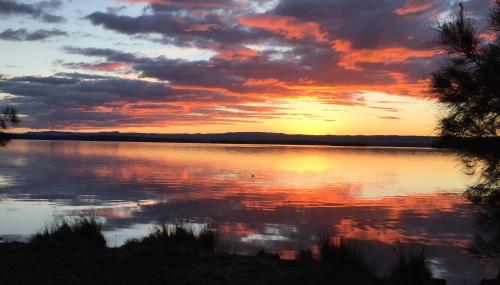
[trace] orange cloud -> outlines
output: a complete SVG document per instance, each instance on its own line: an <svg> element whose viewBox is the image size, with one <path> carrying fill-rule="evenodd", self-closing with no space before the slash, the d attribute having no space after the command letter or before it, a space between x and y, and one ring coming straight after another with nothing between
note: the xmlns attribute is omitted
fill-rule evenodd
<svg viewBox="0 0 500 285"><path fill-rule="evenodd" d="M426 3L418 3L418 1L408 1L403 7L399 8L394 11L397 15L402 16L404 16L423 12L433 7L434 3L430 2Z"/></svg>
<svg viewBox="0 0 500 285"><path fill-rule="evenodd" d="M194 24L196 25L192 25L187 29L184 31L189 32L205 32L209 31L213 29L222 29L224 28L217 24Z"/></svg>
<svg viewBox="0 0 500 285"><path fill-rule="evenodd" d="M327 34L321 31L321 27L318 23L312 22L302 22L293 17L288 16L268 15L260 15L244 16L238 18L238 22L241 24L249 27L261 29L282 35L289 39L299 39L311 37L318 41L323 42L327 40Z"/></svg>
<svg viewBox="0 0 500 285"><path fill-rule="evenodd" d="M286 85L284 82L277 80L279 79L272 78L262 79L258 79L250 78L242 85L247 86L267 86L271 85L275 86L286 87Z"/></svg>
<svg viewBox="0 0 500 285"><path fill-rule="evenodd" d="M436 55L438 51L432 50L419 50L402 47L393 47L374 49L353 49L351 41L339 39L334 41L332 46L334 50L342 54L338 65L346 69L362 71L363 69L357 64L362 63L382 63L385 65L393 63L397 63L404 62L412 58L429 58Z"/></svg>
<svg viewBox="0 0 500 285"><path fill-rule="evenodd" d="M217 59L226 61L230 61L247 62L257 57L261 56L261 52L257 51L257 50L241 48L242 49L226 50L220 50L214 58Z"/></svg>
<svg viewBox="0 0 500 285"><path fill-rule="evenodd" d="M120 62L111 62L111 63L91 64L86 64L81 67L88 70L112 72L125 69L132 66L133 65L132 63Z"/></svg>

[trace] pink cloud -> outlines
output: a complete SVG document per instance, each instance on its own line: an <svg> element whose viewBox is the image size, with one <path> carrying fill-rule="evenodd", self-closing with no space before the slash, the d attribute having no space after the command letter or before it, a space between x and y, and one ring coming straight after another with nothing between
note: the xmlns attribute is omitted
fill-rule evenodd
<svg viewBox="0 0 500 285"><path fill-rule="evenodd" d="M364 70L358 65L361 63L381 63L386 65L394 63L400 63L412 58L429 58L436 55L438 51L432 50L420 50L403 47L387 47L375 49L353 49L351 41L339 39L333 42L333 49L341 54L341 59L338 64L340 66L346 69L357 70L359 71Z"/></svg>
<svg viewBox="0 0 500 285"><path fill-rule="evenodd" d="M264 30L279 34L289 39L295 39L312 38L320 42L327 41L327 34L321 31L321 27L318 23L301 21L293 17L287 16L262 14L258 15L243 16L238 18L238 22L243 25L250 27Z"/></svg>
<svg viewBox="0 0 500 285"><path fill-rule="evenodd" d="M420 13L424 12L428 10L434 6L433 2L417 0L408 0L408 1L403 7L399 8L394 11L397 15L402 16L403 16Z"/></svg>

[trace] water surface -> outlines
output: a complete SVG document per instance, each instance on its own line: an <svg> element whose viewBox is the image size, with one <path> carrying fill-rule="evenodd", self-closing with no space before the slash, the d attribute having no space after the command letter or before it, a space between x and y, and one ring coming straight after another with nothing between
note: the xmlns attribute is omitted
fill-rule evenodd
<svg viewBox="0 0 500 285"><path fill-rule="evenodd" d="M187 221L195 225L216 224L224 234L224 245L241 253L251 254L261 247L280 254L284 258L293 258L296 249L314 247L319 231L355 240L382 273L395 258L394 244L425 245L431 267L437 277L447 278L450 284L477 284L482 278L495 276L497 267L492 261L475 259L468 251L476 230L474 207L464 199L462 193L470 182L452 153L440 150L413 148L360 148L346 147L192 144L110 142L18 141L14 141L0 151L0 235L4 240L25 238L40 228L55 215L74 215L93 208L104 220L106 233L110 245L121 245L127 238L143 236L153 223Z"/></svg>

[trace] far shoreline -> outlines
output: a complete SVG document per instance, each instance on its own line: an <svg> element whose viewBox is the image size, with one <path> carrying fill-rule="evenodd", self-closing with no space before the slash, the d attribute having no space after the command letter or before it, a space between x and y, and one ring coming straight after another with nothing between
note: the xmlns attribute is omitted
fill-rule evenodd
<svg viewBox="0 0 500 285"><path fill-rule="evenodd" d="M214 144L268 145L312 146L337 146L360 147L399 147L432 148L438 149L447 147L439 144L439 137L427 136L408 136L384 135L294 135L275 133L232 133L210 134L161 134L127 133L110 132L96 133L58 132L31 132L29 133L14 133L8 134L8 138L14 140L37 140L70 141L139 142L170 143L189 143Z"/></svg>

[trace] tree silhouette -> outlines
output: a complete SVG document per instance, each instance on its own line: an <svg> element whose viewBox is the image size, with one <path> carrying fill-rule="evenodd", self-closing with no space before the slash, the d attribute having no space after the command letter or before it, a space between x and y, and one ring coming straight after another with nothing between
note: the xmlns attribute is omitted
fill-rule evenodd
<svg viewBox="0 0 500 285"><path fill-rule="evenodd" d="M8 140L7 136L6 135L3 131L7 129L9 126L9 124L16 124L20 121L18 117L17 110L14 108L8 107L4 109L4 110L0 115L0 146L4 145Z"/></svg>
<svg viewBox="0 0 500 285"><path fill-rule="evenodd" d="M465 193L465 197L479 207L477 213L477 225L475 237L475 242L472 247L472 252L480 256L493 257L500 258L500 149L492 149L494 150L472 151L468 151L464 150L460 153L460 157L465 167L466 173L472 177L475 177L475 182L469 186Z"/></svg>
<svg viewBox="0 0 500 285"><path fill-rule="evenodd" d="M443 137L471 137L478 138L497 137L499 133L500 121L500 0L494 0L489 17L489 24L487 30L482 33L478 32L471 19L464 16L464 6L460 4L459 11L446 21L438 23L437 27L438 35L438 43L447 56L445 62L432 74L431 83L431 92L444 107L444 111L440 120L440 132ZM487 37L490 40L482 40Z"/></svg>
<svg viewBox="0 0 500 285"><path fill-rule="evenodd" d="M474 25L470 18L465 17L463 4L459 4L459 10L446 21L438 23L437 27L438 35L438 42L445 55L446 59L431 76L431 92L444 108L440 122L440 130L444 145L455 149L465 167L466 173L475 179L465 192L465 197L477 206L477 226L474 243L471 248L472 252L480 256L500 258L500 149L499 145L500 111L500 0L493 0L488 20L489 26L481 33Z"/></svg>

